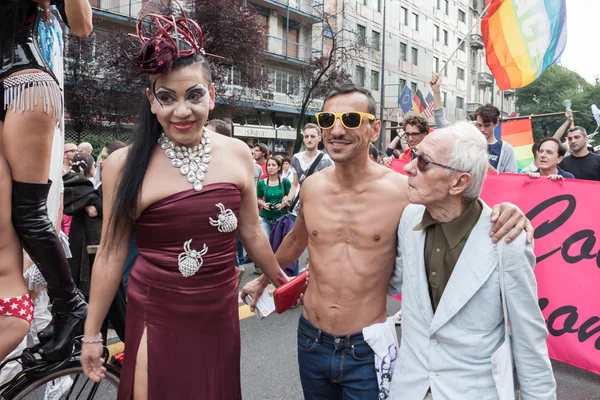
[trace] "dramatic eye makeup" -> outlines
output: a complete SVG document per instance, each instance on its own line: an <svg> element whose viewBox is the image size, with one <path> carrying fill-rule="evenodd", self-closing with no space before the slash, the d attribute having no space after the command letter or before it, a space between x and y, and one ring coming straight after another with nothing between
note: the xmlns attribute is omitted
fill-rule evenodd
<svg viewBox="0 0 600 400"><path fill-rule="evenodd" d="M197 84L187 89L186 92L185 97L186 101L190 101L196 103L196 102L200 102L208 92L208 88L205 85L201 84Z"/></svg>
<svg viewBox="0 0 600 400"><path fill-rule="evenodd" d="M185 101L188 101L192 103L200 103L207 94L209 89L203 84L196 84L186 90L185 95ZM161 105L170 105L178 101L177 92L171 89L164 87L160 87L155 93L155 97Z"/></svg>
<svg viewBox="0 0 600 400"><path fill-rule="evenodd" d="M169 105L177 101L177 97L176 92L170 89L164 87L160 87L155 93L155 97L161 105L165 105L163 104Z"/></svg>

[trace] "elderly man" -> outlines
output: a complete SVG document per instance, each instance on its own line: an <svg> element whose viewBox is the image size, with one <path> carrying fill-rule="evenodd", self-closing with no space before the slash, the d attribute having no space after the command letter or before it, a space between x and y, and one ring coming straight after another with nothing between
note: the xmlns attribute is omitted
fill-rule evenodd
<svg viewBox="0 0 600 400"><path fill-rule="evenodd" d="M546 346L547 329L539 307L534 273L535 259L532 246L526 244L524 232L512 243L499 242L496 246L489 236L491 210L479 197L486 174L488 161L486 139L470 124L463 122L429 135L413 150L410 163L404 168L408 176L408 198L411 203L404 210L398 230L398 256L391 286L403 295L404 322L398 363L393 380L401 399L461 399L494 400L499 398L493 374L492 356L505 339L505 328L500 291L500 262L504 268L505 293L512 336L512 354L523 399L556 399L556 386ZM512 371L504 371L512 376Z"/></svg>

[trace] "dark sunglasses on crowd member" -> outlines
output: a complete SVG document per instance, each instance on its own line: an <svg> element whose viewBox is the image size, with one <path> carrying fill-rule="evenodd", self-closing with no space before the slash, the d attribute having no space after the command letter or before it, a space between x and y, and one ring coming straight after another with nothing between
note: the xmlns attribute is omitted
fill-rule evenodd
<svg viewBox="0 0 600 400"><path fill-rule="evenodd" d="M355 129L359 128L362 123L363 118L366 118L372 121L376 121L376 117L373 114L361 112L350 112L338 113L324 112L320 112L316 114L317 123L321 129L329 129L333 127L337 119L340 119L342 126L348 129Z"/></svg>
<svg viewBox="0 0 600 400"><path fill-rule="evenodd" d="M456 172L464 172L449 166L431 161L427 156L417 153L416 149L411 149L410 154L410 160L412 161L417 158L417 168L423 173L430 163L431 164L437 166Z"/></svg>

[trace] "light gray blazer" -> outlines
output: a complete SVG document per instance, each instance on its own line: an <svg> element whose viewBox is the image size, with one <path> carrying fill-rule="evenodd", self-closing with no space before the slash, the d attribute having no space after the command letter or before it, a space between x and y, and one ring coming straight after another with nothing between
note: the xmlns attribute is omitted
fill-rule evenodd
<svg viewBox="0 0 600 400"><path fill-rule="evenodd" d="M422 219L425 208L419 205L408 205L403 213L398 230L398 255L389 290L390 294L402 293L402 335L399 356L393 379L397 399L422 400L430 387L434 400L497 400L498 396L492 375L491 356L504 340L504 327L499 282L499 262L497 248L489 238L491 209L484 202L481 216L470 235L446 287L437 310L433 313L429 293L424 262L425 230L417 231L412 230ZM556 399L556 385L546 346L547 330L538 304L537 287L533 271L535 260L532 245L526 245L524 232L510 244L503 244L506 295L509 319L512 327L512 349L523 400L538 399Z"/></svg>

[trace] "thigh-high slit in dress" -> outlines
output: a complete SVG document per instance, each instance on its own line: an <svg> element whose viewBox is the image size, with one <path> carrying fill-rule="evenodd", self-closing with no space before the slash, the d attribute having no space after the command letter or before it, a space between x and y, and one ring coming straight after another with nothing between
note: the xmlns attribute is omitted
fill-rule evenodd
<svg viewBox="0 0 600 400"><path fill-rule="evenodd" d="M184 400L188 399L225 400L241 399L240 374L240 337L238 307L238 288L235 265L235 230L240 203L240 192L237 186L229 183L207 184L200 193L192 189L169 196L149 206L136 221L136 231L139 254L129 280L126 324L125 359L119 389L118 400L132 399L136 356L144 329L147 330L148 375L148 400Z"/></svg>

